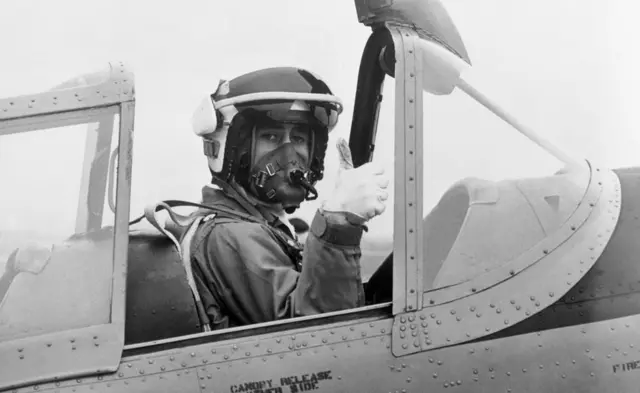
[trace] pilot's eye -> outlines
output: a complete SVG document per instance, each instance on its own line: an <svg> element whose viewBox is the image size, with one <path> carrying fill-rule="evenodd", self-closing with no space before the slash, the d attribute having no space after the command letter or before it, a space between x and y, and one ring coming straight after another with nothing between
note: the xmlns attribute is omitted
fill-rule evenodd
<svg viewBox="0 0 640 393"><path fill-rule="evenodd" d="M306 144L307 140L306 137L297 135L292 135L291 138L290 137L292 143L297 144Z"/></svg>
<svg viewBox="0 0 640 393"><path fill-rule="evenodd" d="M263 140L274 143L278 141L279 137L280 136L275 133L265 132L260 135L260 138Z"/></svg>

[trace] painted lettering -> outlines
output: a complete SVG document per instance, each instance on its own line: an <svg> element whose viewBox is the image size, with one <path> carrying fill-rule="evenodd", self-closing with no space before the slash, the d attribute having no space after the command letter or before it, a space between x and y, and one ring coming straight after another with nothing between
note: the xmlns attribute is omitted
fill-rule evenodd
<svg viewBox="0 0 640 393"><path fill-rule="evenodd" d="M614 364L612 367L614 373L624 372L629 371L636 370L640 369L640 360L635 360L637 361L634 361L623 363Z"/></svg>
<svg viewBox="0 0 640 393"><path fill-rule="evenodd" d="M272 379L266 380L245 382L230 386L230 393L284 393L286 388L288 393L296 393L309 392L320 389L319 385L321 381L332 379L331 370L288 376L283 376L276 380L281 385L276 387Z"/></svg>
<svg viewBox="0 0 640 393"><path fill-rule="evenodd" d="M240 384L230 385L230 393L246 393L260 392L265 391L272 388L273 382L272 380L264 380L260 381L244 382Z"/></svg>
<svg viewBox="0 0 640 393"><path fill-rule="evenodd" d="M316 390L320 387L318 387L318 382L302 382L302 383L291 385L289 385L290 391L292 393L296 393L309 391Z"/></svg>

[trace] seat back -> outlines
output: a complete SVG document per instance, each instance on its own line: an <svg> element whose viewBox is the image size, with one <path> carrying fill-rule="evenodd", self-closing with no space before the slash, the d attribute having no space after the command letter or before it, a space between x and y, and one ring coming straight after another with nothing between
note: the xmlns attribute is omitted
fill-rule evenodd
<svg viewBox="0 0 640 393"><path fill-rule="evenodd" d="M177 250L169 238L154 230L130 230L129 239L128 274L127 281L125 343L130 344L151 341L202 332L193 296L187 282L186 273Z"/></svg>

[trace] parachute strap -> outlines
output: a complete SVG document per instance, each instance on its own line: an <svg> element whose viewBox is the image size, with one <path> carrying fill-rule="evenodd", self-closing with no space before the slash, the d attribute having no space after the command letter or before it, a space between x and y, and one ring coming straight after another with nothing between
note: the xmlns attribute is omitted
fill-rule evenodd
<svg viewBox="0 0 640 393"><path fill-rule="evenodd" d="M265 224L264 220L259 220L252 216L228 209L221 206L210 206L192 202L177 200L167 200L147 205L144 210L144 214L131 221L130 226L139 223L144 218L155 228L172 241L178 252L187 278L188 283L196 304L196 309L205 332L211 331L211 325L195 283L191 263L191 243L201 223L209 220L218 216ZM186 216L176 213L172 208L185 206L201 208L198 212ZM170 222L160 223L158 215L163 210L167 210ZM179 232L184 231L182 236L176 236L168 226L174 227Z"/></svg>
<svg viewBox="0 0 640 393"><path fill-rule="evenodd" d="M204 218L202 215L190 216L185 216L178 214L171 208L182 204L175 201L161 201L161 202L145 206L144 215L133 222L139 222L143 217L157 229L171 240L174 244L180 256L181 261L186 274L188 284L196 303L196 309L205 332L211 331L211 327L209 319L203 306L202 301L196 286L192 271L190 254L191 250L191 241L199 225ZM162 210L166 210L169 215L170 220L176 225L182 228L186 227L186 231L182 237L181 241L164 225L160 224L157 214Z"/></svg>

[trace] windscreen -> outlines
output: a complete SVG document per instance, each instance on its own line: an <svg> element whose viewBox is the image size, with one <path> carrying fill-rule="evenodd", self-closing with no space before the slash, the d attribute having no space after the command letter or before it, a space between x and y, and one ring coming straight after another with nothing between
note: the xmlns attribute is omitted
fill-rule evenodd
<svg viewBox="0 0 640 393"><path fill-rule="evenodd" d="M545 199L546 195L537 195L535 190L547 188L559 192L559 210L563 209L563 203L570 204L581 196L584 177L574 189L568 189L565 181L555 174L566 166L558 159L524 136L492 112L457 88L452 94L444 96L423 95L423 145L414 147L423 151L423 176L422 183L424 244L423 251L425 289L434 289L467 280L484 271L484 266L496 266L541 240L548 228L537 221L542 209L555 209L556 198ZM394 161L405 156L396 156L394 136L396 109L396 80L387 76L384 86L375 150L373 160L385 163L391 178L390 195L385 213L369 221L369 231L365 236L366 244L375 246L376 252L367 254L363 248L363 271L373 271L393 249L394 215L404 210L394 201L394 186L401 184L406 186L406 179L395 182ZM470 269L458 277L436 278L459 240L460 231L472 223L475 231L480 223L484 223L486 244L490 248L499 242L504 248L502 253L481 252L483 244L472 244L475 255L467 256ZM509 220L510 213L514 213L513 220L524 217L520 227ZM544 138L552 140L553 135L541 133ZM481 238L475 233L471 237L466 231L467 238ZM495 261L486 255L498 256ZM565 191L570 198L563 198Z"/></svg>
<svg viewBox="0 0 640 393"><path fill-rule="evenodd" d="M108 184L116 184L115 153L118 142L119 119L115 113L105 113L87 117L85 122L61 126L52 117L50 128L46 118L38 120L33 127L23 125L16 127L0 123L0 180L3 191L0 195L0 341L105 323L109 321L113 264L114 216L114 203Z"/></svg>

